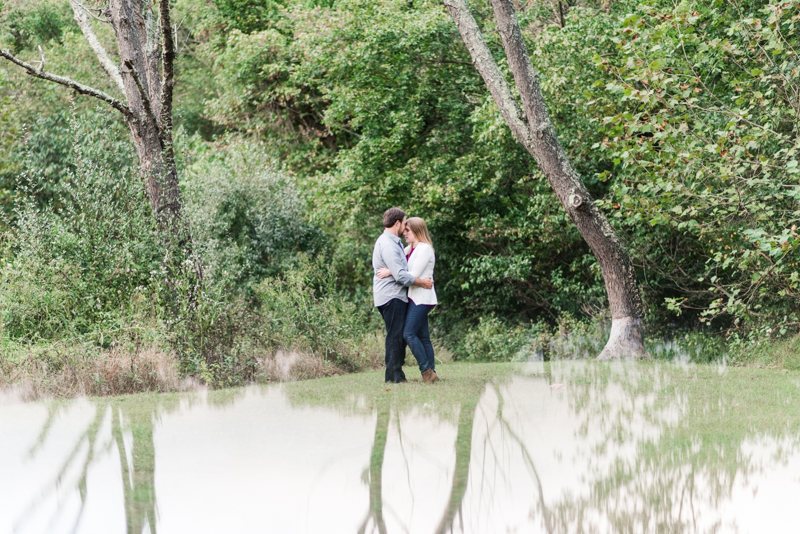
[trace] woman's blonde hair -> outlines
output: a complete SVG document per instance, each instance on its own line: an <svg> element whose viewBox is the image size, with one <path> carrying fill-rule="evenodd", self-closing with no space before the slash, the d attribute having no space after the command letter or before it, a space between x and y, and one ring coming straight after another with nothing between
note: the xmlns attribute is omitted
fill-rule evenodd
<svg viewBox="0 0 800 534"><path fill-rule="evenodd" d="M419 241L426 243L433 248L433 244L426 224L422 218L418 217L412 217L407 219L406 223Z"/></svg>

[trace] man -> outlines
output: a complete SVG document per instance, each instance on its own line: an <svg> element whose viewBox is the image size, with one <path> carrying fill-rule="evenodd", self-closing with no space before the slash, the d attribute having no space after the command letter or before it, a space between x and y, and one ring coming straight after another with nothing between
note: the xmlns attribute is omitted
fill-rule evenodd
<svg viewBox="0 0 800 534"><path fill-rule="evenodd" d="M386 328L385 355L385 381L396 383L407 381L402 368L405 358L405 342L403 338L403 332L408 301L407 288L414 285L430 289L433 283L431 278L417 279L408 270L408 265L400 238L405 228L406 218L405 212L399 208L393 207L384 212L384 232L376 239L372 259L372 265L374 270L373 283L373 291L374 303L382 315ZM391 272L393 276L380 279L377 275L377 271L386 266Z"/></svg>

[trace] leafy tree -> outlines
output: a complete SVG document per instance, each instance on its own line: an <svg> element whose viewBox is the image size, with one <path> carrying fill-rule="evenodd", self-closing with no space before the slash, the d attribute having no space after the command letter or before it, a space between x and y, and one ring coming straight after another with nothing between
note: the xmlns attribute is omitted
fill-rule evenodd
<svg viewBox="0 0 800 534"><path fill-rule="evenodd" d="M597 122L604 138L594 145L616 164L612 195L605 200L608 207L619 205L617 217L634 234L643 261L675 312L700 313L701 322L721 318L741 326L744 319L759 318L765 325L797 322L795 310L798 296L798 238L796 228L800 190L797 165L798 96L797 69L798 39L796 26L800 17L798 2L683 2L678 4L654 1L637 5L621 22L613 58L594 58L605 77L596 82L594 92L603 107Z"/></svg>
<svg viewBox="0 0 800 534"><path fill-rule="evenodd" d="M396 204L426 218L433 231L437 249L437 290L444 292L445 309L467 309L475 315L493 311L530 317L544 310L575 312L598 307L604 298L599 269L575 230L565 230L566 216L552 208L552 196L529 158L508 132L459 42L457 33L437 2L378 2L350 1L337 3L335 9L308 9L299 2L286 8L286 15L275 28L250 35L232 31L224 41L201 45L206 58L218 57L215 75L221 95L209 103L209 110L219 122L267 138L279 157L300 174L315 173L306 184L316 190L316 216L326 227L335 228L336 262L340 280L357 292L366 285L365 269L382 209Z"/></svg>

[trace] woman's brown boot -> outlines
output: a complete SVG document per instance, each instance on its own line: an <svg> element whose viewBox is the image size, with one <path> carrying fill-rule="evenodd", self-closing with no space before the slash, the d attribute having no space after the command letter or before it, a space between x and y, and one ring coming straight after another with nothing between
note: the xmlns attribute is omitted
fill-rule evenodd
<svg viewBox="0 0 800 534"><path fill-rule="evenodd" d="M426 370L422 372L422 382L425 383L430 383L435 381L439 379L438 378L433 370L434 369L426 369Z"/></svg>

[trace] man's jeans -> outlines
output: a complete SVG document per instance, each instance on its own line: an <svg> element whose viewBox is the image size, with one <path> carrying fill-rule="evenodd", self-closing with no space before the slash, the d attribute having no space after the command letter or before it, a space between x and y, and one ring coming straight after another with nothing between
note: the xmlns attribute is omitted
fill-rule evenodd
<svg viewBox="0 0 800 534"><path fill-rule="evenodd" d="M385 362L386 366L385 377L385 382L404 382L406 378L402 369L405 359L405 349L406 345L403 337L404 325L408 304L399 299L392 299L386 304L378 308L383 318L387 330L385 344Z"/></svg>
<svg viewBox="0 0 800 534"><path fill-rule="evenodd" d="M430 369L435 370L435 363L434 352L430 337L428 325L428 315L433 306L423 305L418 305L409 301L405 321L403 336L416 359L419 365L420 372Z"/></svg>

